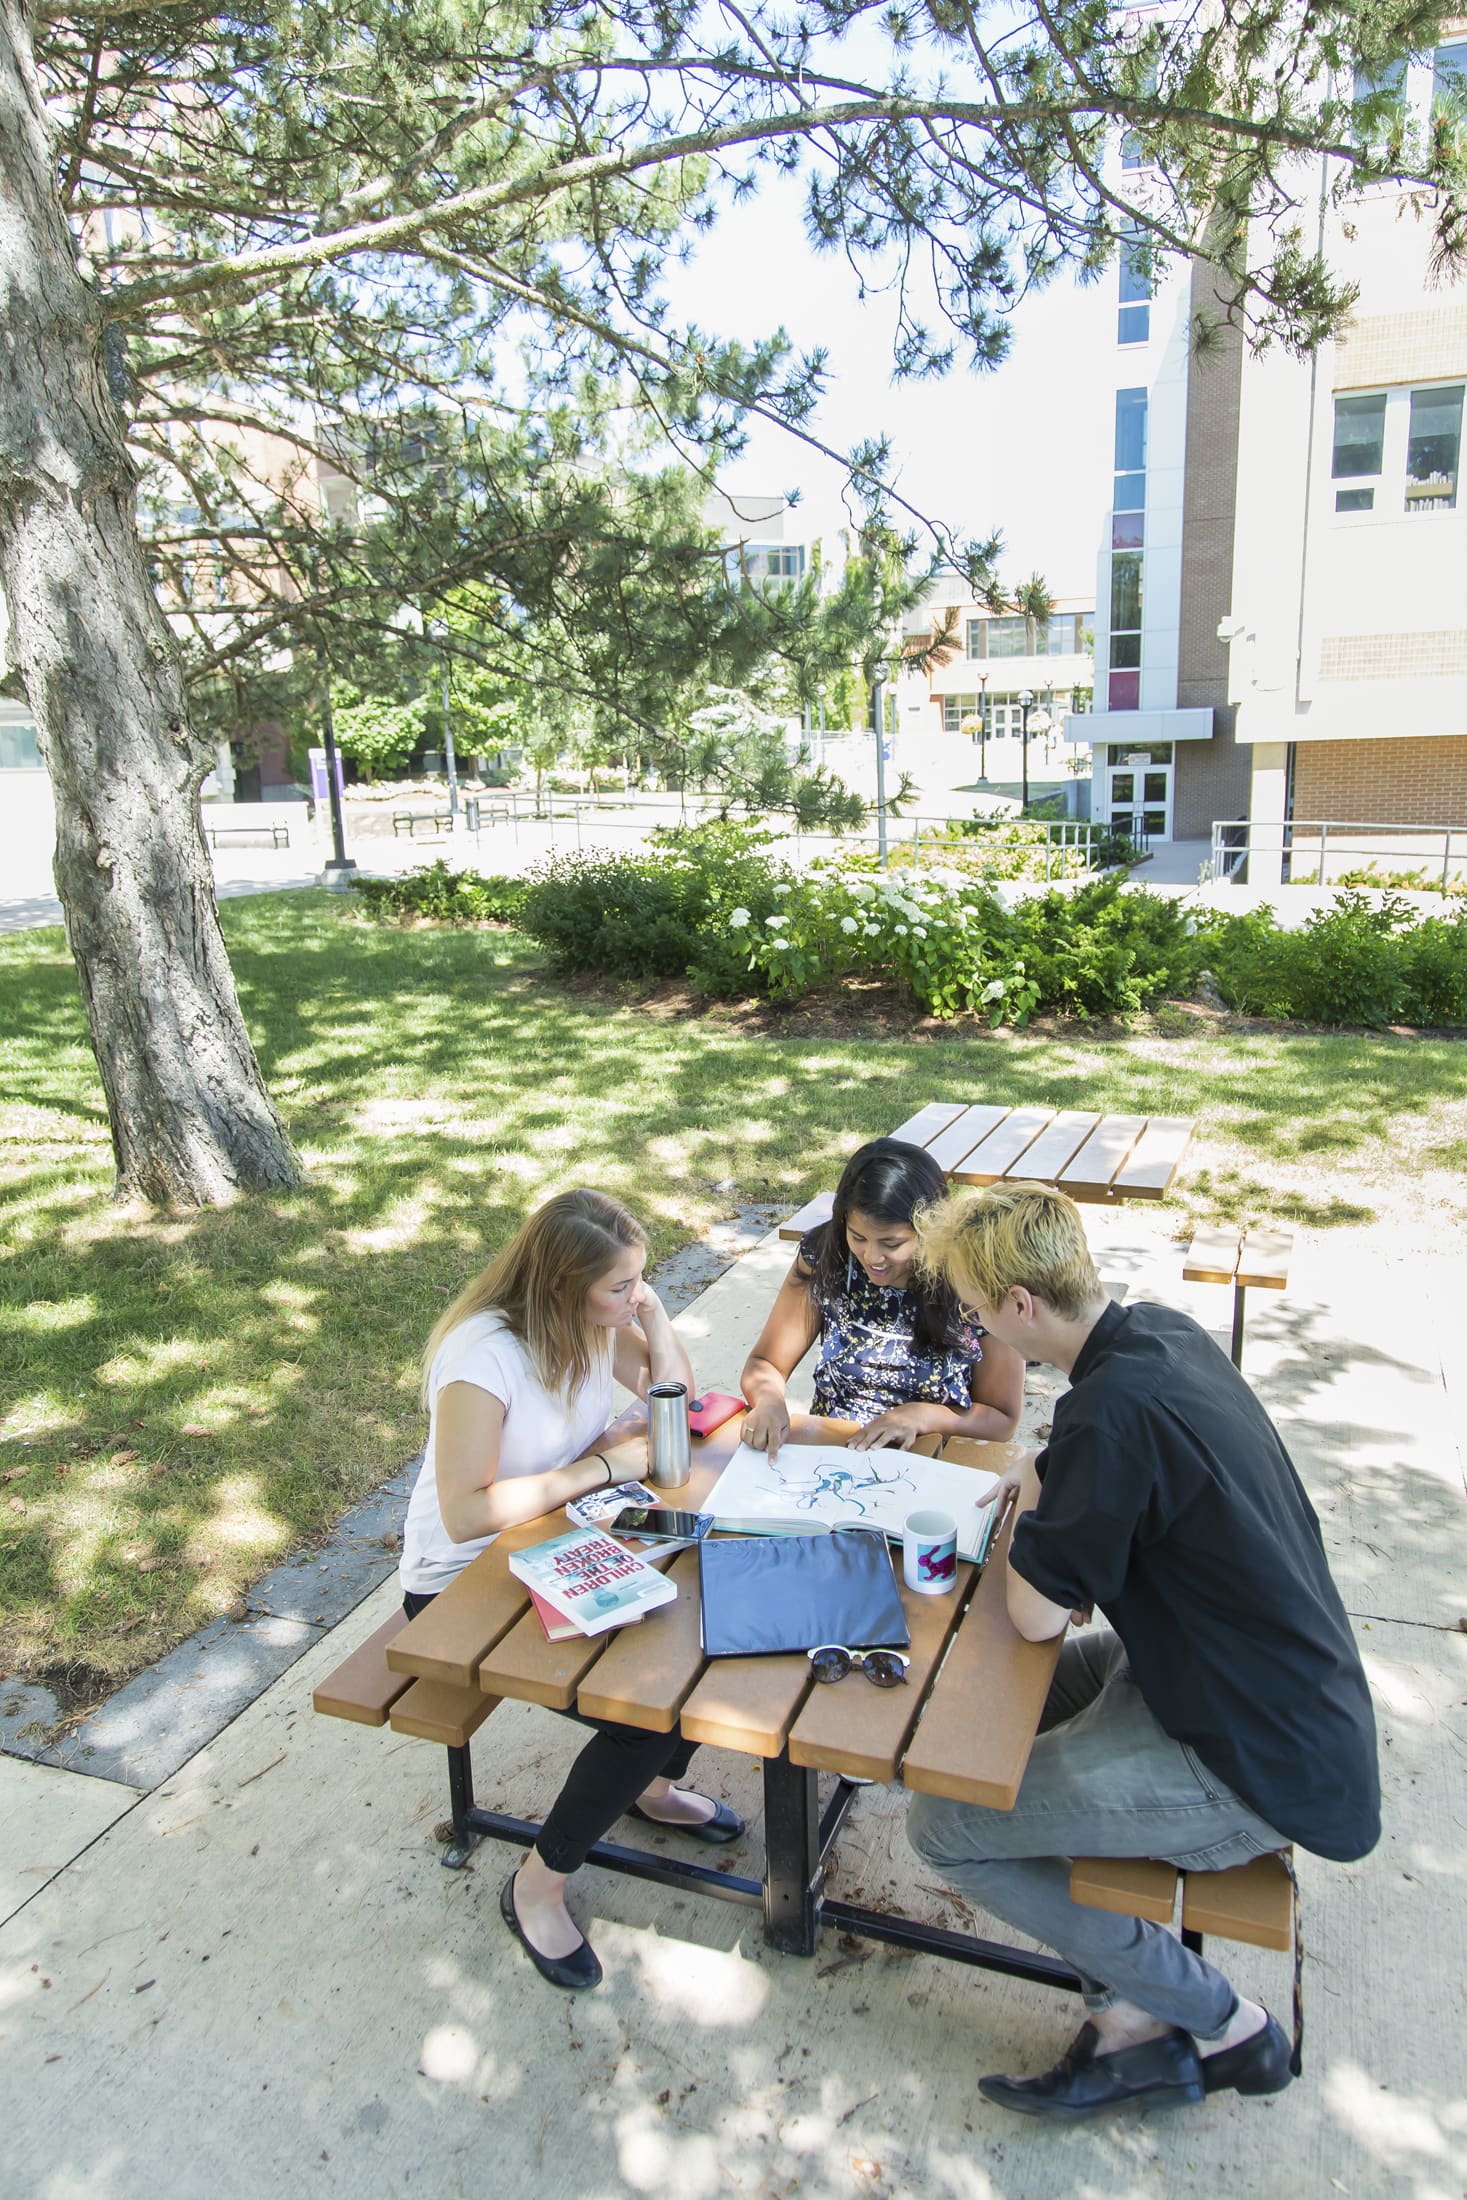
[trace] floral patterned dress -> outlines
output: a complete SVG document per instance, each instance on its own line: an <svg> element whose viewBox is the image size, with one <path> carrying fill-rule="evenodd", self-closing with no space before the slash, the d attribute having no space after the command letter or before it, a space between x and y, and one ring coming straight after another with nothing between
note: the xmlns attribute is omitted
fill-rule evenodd
<svg viewBox="0 0 1467 2200"><path fill-rule="evenodd" d="M848 1256L844 1286L831 1294L814 1287L821 1324L814 1381L813 1412L863 1423L896 1406L917 1401L939 1403L964 1413L971 1404L970 1380L973 1366L981 1360L982 1327L975 1321L960 1319L947 1350L935 1353L918 1350L913 1342L918 1300L910 1288L876 1286L853 1258ZM807 1270L815 1267L814 1236L802 1240L799 1257Z"/></svg>

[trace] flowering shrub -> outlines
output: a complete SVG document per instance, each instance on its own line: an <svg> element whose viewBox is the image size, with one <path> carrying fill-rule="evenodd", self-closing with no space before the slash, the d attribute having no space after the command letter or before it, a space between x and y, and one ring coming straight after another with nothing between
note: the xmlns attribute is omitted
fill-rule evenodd
<svg viewBox="0 0 1467 2200"><path fill-rule="evenodd" d="M527 891L524 880L453 870L442 858L397 877L378 879L352 877L351 887L367 914L380 921L416 917L447 923L517 922Z"/></svg>

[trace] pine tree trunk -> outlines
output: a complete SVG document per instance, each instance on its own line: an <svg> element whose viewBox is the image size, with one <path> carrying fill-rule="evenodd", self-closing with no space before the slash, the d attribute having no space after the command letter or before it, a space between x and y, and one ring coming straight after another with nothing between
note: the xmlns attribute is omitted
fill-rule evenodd
<svg viewBox="0 0 1467 2200"><path fill-rule="evenodd" d="M243 1022L225 950L197 804L210 755L190 729L176 648L150 586L136 525L135 475L102 373L100 305L80 275L54 186L55 169L25 15L16 0L0 0L0 583L10 616L9 651L23 679L53 789L57 826L54 872L108 1106L120 1197L187 1206L219 1203L240 1190L295 1184L301 1167L265 1087Z"/></svg>

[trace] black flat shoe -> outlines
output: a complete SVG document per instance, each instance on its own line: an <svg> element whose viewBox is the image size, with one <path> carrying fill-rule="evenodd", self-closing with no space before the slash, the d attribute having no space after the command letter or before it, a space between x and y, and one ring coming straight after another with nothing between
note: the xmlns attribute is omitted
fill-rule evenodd
<svg viewBox="0 0 1467 2200"><path fill-rule="evenodd" d="M693 1839L715 1845L728 1844L746 1832L745 1823L731 1808L722 1803L716 1803L713 1818L702 1821L675 1822L654 1818L637 1804L632 1805L629 1815L664 1831L681 1834Z"/></svg>
<svg viewBox="0 0 1467 2200"><path fill-rule="evenodd" d="M528 1939L518 1918L514 1902L515 1875L511 1874L501 1891L500 1908L505 1922L540 1974L548 1983L568 1991L588 1990L600 1984L603 1977L602 1968L588 1942L583 1939L579 1947L564 1958L551 1958L538 1951Z"/></svg>
<svg viewBox="0 0 1467 2200"><path fill-rule="evenodd" d="M1251 2096L1282 2091L1292 2080L1290 2041L1276 2020L1268 2013L1264 2028L1241 2043L1200 2059L1204 2088L1209 2095L1229 2088Z"/></svg>
<svg viewBox="0 0 1467 2200"><path fill-rule="evenodd" d="M1119 2106L1137 2102L1155 2108L1200 2103L1204 2097L1203 2068L1190 2035L1175 2028L1162 2038L1103 2056L1094 2053L1099 2036L1094 2025L1086 2022L1059 2062L1046 2074L1030 2080L1002 2074L981 2078L978 2090L994 2104L1023 2114L1073 2121Z"/></svg>

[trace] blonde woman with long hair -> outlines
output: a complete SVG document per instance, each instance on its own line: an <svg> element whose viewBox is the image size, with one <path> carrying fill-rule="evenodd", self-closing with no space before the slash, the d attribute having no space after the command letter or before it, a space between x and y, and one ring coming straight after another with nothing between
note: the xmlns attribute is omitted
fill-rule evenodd
<svg viewBox="0 0 1467 2200"><path fill-rule="evenodd" d="M536 1211L437 1322L424 1352L423 1399L430 1417L424 1459L408 1508L400 1573L406 1616L413 1619L501 1530L544 1514L617 1479L613 1463L587 1449L612 1419L613 1381L640 1398L654 1382L694 1383L690 1361L657 1295L644 1280L647 1234L621 1203L594 1190L558 1193ZM524 1862L501 1891L501 1915L544 1978L570 1991L596 1986L602 1968L565 1907L566 1881L625 1811L720 1844L743 1833L742 1821L725 1804L671 1785L684 1776L696 1748L674 1731L658 1734L569 1715L596 1730L577 1759Z"/></svg>

